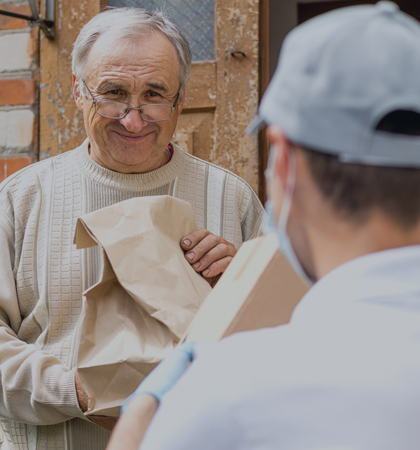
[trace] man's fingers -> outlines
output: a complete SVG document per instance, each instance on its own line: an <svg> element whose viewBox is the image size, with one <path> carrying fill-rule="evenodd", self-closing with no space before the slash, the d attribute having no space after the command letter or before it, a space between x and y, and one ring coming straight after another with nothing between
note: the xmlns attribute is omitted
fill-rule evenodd
<svg viewBox="0 0 420 450"><path fill-rule="evenodd" d="M231 262L233 258L232 256L226 256L226 257L218 260L214 262L206 269L202 272L203 276L206 278L211 278L223 273L224 273L228 266Z"/></svg>
<svg viewBox="0 0 420 450"><path fill-rule="evenodd" d="M210 233L206 236L187 252L185 256L189 263L193 264L200 260L205 254L215 247L220 243L225 241L221 238L213 234ZM196 269L199 267L192 266Z"/></svg>
<svg viewBox="0 0 420 450"><path fill-rule="evenodd" d="M218 235L210 234L203 239L193 248L185 254L188 262L197 270L202 271L204 267L203 264L206 263L206 267L214 261L216 260L214 259L207 260L209 256L207 256L206 260L202 260L204 256L209 254L210 252L218 247L217 251L217 255L213 253L215 259L216 256L222 257L231 254L228 246L234 248L233 245L228 243Z"/></svg>
<svg viewBox="0 0 420 450"><path fill-rule="evenodd" d="M181 242L181 246L186 252L185 256L188 261L196 272L200 272L213 287L219 277L226 269L237 252L235 246L219 236L213 234L206 230L200 229L183 238Z"/></svg>
<svg viewBox="0 0 420 450"><path fill-rule="evenodd" d="M214 247L210 247L208 251L204 253L202 257L196 262L191 266L197 271L202 272L215 262L223 259L226 257L232 257L236 254L236 250L234 246L225 242L218 242Z"/></svg>
<svg viewBox="0 0 420 450"><path fill-rule="evenodd" d="M182 238L180 243L183 250L187 251L192 249L193 248L202 240L207 236L211 234L208 230L204 229L199 229Z"/></svg>

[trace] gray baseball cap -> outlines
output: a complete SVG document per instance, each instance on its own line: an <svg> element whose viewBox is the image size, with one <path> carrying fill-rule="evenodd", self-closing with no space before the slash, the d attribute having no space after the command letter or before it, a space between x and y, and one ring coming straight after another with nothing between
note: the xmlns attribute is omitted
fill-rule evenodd
<svg viewBox="0 0 420 450"><path fill-rule="evenodd" d="M381 119L391 112L399 110L412 111L420 114L420 23L398 9L396 4L384 0L374 5L347 7L324 14L308 21L294 29L285 39L275 74L262 100L258 115L248 128L250 134L265 124L278 125L291 141L314 150L337 155L342 162L377 165L381 166L420 167L420 137L375 130Z"/></svg>

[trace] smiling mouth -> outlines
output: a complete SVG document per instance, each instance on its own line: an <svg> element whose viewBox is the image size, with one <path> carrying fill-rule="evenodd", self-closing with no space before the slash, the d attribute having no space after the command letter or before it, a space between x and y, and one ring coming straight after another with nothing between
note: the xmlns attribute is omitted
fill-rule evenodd
<svg viewBox="0 0 420 450"><path fill-rule="evenodd" d="M141 140L144 138L148 136L153 132L151 131L150 131L144 134L138 134L140 135L134 134L127 134L116 131L113 132L115 133L120 137L127 140L133 140L131 141Z"/></svg>

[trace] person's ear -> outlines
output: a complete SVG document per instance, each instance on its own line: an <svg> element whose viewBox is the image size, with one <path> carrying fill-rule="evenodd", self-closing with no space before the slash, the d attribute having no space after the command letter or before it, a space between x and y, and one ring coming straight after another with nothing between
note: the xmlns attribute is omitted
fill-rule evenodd
<svg viewBox="0 0 420 450"><path fill-rule="evenodd" d="M185 88L184 88L181 93L180 96L178 103L178 114L180 115L183 109L185 97Z"/></svg>
<svg viewBox="0 0 420 450"><path fill-rule="evenodd" d="M79 82L74 74L72 74L72 80L73 94L77 108L82 112L83 112L83 98L80 91L80 86Z"/></svg>
<svg viewBox="0 0 420 450"><path fill-rule="evenodd" d="M276 152L275 155L272 168L273 172L273 178L279 177L283 191L285 191L286 187L287 180L287 176L289 169L290 160L288 148L289 148L289 144L286 137L279 127L275 126L270 126L267 130L267 135L270 142L273 147L275 147Z"/></svg>

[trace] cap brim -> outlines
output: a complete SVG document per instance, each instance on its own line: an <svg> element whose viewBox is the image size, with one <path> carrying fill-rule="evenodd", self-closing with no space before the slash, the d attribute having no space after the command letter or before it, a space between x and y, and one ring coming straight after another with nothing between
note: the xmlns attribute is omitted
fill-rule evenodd
<svg viewBox="0 0 420 450"><path fill-rule="evenodd" d="M246 129L245 132L248 135L250 135L260 131L266 124L265 120L259 115L257 115L251 122Z"/></svg>

